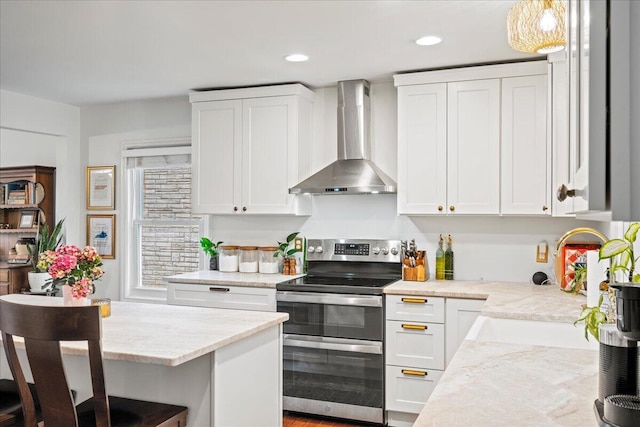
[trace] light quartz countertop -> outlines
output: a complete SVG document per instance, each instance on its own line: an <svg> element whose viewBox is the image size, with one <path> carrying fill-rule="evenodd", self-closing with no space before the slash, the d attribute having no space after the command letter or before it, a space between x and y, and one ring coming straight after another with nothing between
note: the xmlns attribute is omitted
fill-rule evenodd
<svg viewBox="0 0 640 427"><path fill-rule="evenodd" d="M415 423L413 427L524 426L596 426L592 405L597 396L598 370L598 350L593 350L466 339L462 344L451 361ZM573 323L581 311L581 305L586 303L586 296L567 294L554 285L543 286L519 283L445 281L430 280L425 282L397 282L385 288L385 293L415 296L437 296L451 298L486 299L481 316L497 318L548 322Z"/></svg>
<svg viewBox="0 0 640 427"><path fill-rule="evenodd" d="M121 360L170 366L176 366L184 363L282 323L288 319L288 314L283 313L235 310L112 301L111 306L111 316L102 319L102 336L103 358L108 359ZM12 294L0 297L8 301L36 305L48 305L59 306L63 304L63 298ZM63 342L62 349L65 354L87 355L87 347L85 342Z"/></svg>
<svg viewBox="0 0 640 427"><path fill-rule="evenodd" d="M223 272L212 270L202 270L198 271L171 276L164 278L171 283L180 283L210 285L213 284L222 285L266 288L275 288L277 283L283 282L304 276L304 274L294 275L255 273Z"/></svg>
<svg viewBox="0 0 640 427"><path fill-rule="evenodd" d="M556 285L538 285L521 283L428 280L424 282L408 281L400 281L386 287L384 293L389 294L416 296L435 296L451 298L482 299L486 300L482 310L482 315L490 317L526 320L564 322L573 322L578 318L582 308L582 304L586 304L586 297L582 295L572 295L562 291Z"/></svg>

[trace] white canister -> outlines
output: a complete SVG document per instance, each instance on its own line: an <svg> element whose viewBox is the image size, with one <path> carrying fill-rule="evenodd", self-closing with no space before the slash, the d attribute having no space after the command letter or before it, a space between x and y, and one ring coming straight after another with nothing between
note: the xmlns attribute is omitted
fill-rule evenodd
<svg viewBox="0 0 640 427"><path fill-rule="evenodd" d="M254 273L258 272L258 254L257 247L253 246L239 246L239 271L245 273Z"/></svg>
<svg viewBox="0 0 640 427"><path fill-rule="evenodd" d="M219 271L224 272L237 272L239 263L238 262L238 246L219 246Z"/></svg>

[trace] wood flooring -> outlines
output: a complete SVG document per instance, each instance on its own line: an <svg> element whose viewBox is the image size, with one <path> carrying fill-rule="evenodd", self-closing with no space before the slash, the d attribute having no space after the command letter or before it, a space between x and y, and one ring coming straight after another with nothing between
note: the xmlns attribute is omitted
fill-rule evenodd
<svg viewBox="0 0 640 427"><path fill-rule="evenodd" d="M283 427L353 427L362 426L366 424L361 424L354 421L341 420L329 418L315 417L311 417L305 414L305 415L293 413L285 413L283 416Z"/></svg>

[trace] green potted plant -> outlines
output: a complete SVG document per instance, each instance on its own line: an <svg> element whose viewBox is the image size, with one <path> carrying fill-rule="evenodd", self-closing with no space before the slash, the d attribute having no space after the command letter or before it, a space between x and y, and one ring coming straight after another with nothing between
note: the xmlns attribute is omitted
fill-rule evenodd
<svg viewBox="0 0 640 427"><path fill-rule="evenodd" d="M300 250L294 247L290 249L289 248L291 244L295 239L300 232L294 232L287 236L284 242L278 241L278 250L274 252L274 257L281 257L283 260L283 274L295 274L295 265L293 268L293 273L291 270L290 261L295 253L296 253Z"/></svg>
<svg viewBox="0 0 640 427"><path fill-rule="evenodd" d="M599 260L607 259L611 259L610 274L610 280L615 283L615 276L618 271L625 272L628 283L640 283L640 273L635 273L635 267L640 257L635 258L634 251L634 246L640 226L640 222L635 222L630 224L622 239L618 238L609 240L602 245L599 251Z"/></svg>
<svg viewBox="0 0 640 427"><path fill-rule="evenodd" d="M203 251L210 257L209 268L211 270L218 270L218 246L224 242L220 241L215 243L205 236L200 239L200 244Z"/></svg>
<svg viewBox="0 0 640 427"><path fill-rule="evenodd" d="M27 246L31 259L33 271L28 273L28 280L31 292L41 292L49 286L52 279L43 263L39 263L40 255L48 251L56 251L63 240L62 229L65 219L58 221L51 232L46 222L42 228L42 232L37 235L34 249L29 245Z"/></svg>
<svg viewBox="0 0 640 427"><path fill-rule="evenodd" d="M603 243L599 250L599 260L610 259L609 276L609 281L614 285L616 272L623 271L629 283L620 284L617 286L622 286L635 283L640 283L640 274L635 273L635 267L640 257L635 257L634 250L634 246L640 226L640 222L635 222L630 224L627 230L622 238L610 239ZM573 324L583 321L585 324L585 338L588 340L589 333L598 340L599 338L599 325L613 319L608 318L607 313L603 312L601 308L603 301L605 295L601 295L597 306L591 307L583 306L583 310L580 316ZM601 284L600 289L610 293L610 288Z"/></svg>

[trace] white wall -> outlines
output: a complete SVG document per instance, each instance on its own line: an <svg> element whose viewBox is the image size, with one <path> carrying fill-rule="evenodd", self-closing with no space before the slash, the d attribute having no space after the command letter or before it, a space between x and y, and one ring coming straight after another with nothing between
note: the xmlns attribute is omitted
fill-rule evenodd
<svg viewBox="0 0 640 427"><path fill-rule="evenodd" d="M56 167L56 219L66 218L64 233L68 243L84 244L84 219L82 215L84 204L84 178L86 147L80 143L80 108L30 96L2 90L0 94L0 165L4 166L24 164L30 165L37 164Z"/></svg>

